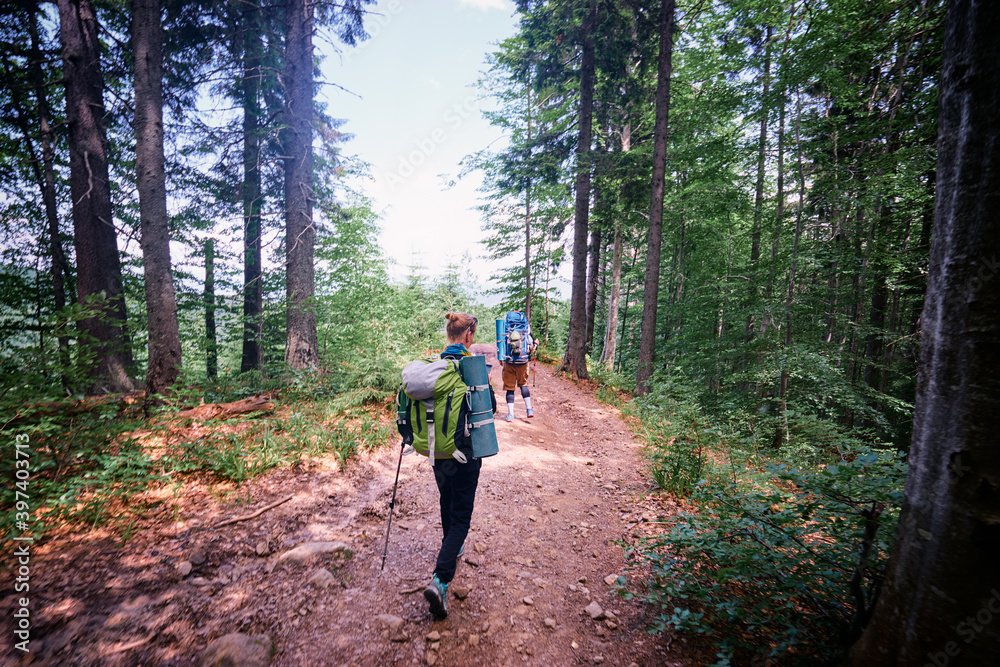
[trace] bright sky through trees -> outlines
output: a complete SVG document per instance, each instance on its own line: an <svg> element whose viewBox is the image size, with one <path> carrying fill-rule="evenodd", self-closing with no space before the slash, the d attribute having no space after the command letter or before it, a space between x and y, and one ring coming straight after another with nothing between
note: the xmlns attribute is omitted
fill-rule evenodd
<svg viewBox="0 0 1000 667"><path fill-rule="evenodd" d="M385 253L396 262L393 275L404 276L411 264L426 267L426 274L435 275L450 262L457 262L468 252L480 283L489 278L478 242L484 235L477 205L479 177L475 174L447 186L457 178L461 158L504 138L481 117L479 92L474 86L488 51L515 31L514 6L509 0L381 0L365 24L372 38L338 54L332 53L329 41L317 40L318 51L327 56L321 68L326 85L317 93L331 116L347 120L341 130L354 135L342 150L371 164L371 179L359 185L383 215L383 238Z"/></svg>

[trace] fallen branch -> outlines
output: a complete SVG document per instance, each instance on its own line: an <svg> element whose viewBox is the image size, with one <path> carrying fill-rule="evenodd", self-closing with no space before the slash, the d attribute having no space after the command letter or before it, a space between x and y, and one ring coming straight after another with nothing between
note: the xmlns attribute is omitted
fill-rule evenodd
<svg viewBox="0 0 1000 667"><path fill-rule="evenodd" d="M237 401L221 404L215 403L205 404L183 410L174 415L174 419L195 419L203 422L212 419L226 419L244 414L262 411L269 412L275 408L274 403L262 396L254 396Z"/></svg>
<svg viewBox="0 0 1000 667"><path fill-rule="evenodd" d="M223 521L214 525L213 528L217 528L255 518L268 511L290 500L293 496L289 496L262 508L255 512L249 515L234 518Z"/></svg>
<svg viewBox="0 0 1000 667"><path fill-rule="evenodd" d="M128 393L95 395L79 399L72 399L68 398L60 401L50 401L39 403L32 403L18 406L17 411L8 419L0 424L0 428L6 428L10 425L19 423L23 421L34 421L43 417L56 416L61 418L95 411L112 402L117 402L117 407L119 412L127 408L141 403L145 397L145 391L137 391Z"/></svg>

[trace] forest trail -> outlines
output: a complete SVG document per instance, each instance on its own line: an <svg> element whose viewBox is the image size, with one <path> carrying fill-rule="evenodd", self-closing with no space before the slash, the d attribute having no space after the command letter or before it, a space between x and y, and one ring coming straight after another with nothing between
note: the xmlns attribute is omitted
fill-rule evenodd
<svg viewBox="0 0 1000 667"><path fill-rule="evenodd" d="M535 418L528 420L519 394L513 423L505 423L502 390L498 417L499 455L484 460L471 532L449 595L449 617L435 622L421 593L432 571L440 536L436 488L426 458L404 456L385 570L380 571L388 508L399 451L397 445L359 456L341 474L332 458L272 473L239 487L240 505L211 494L206 487L185 488L177 522L167 515L121 547L112 537L67 535L50 540L33 560L34 622L31 665L188 665L198 660L212 641L230 633L266 636L275 650L271 665L648 665L687 666L691 650L680 641L646 633L650 611L639 602L621 599L606 579L613 574L641 580L644 572L628 572L621 543L650 530L649 520L666 520L676 505L648 500L640 442L633 438L615 410L539 363L534 381ZM340 542L352 553L330 552L296 563L282 556L298 545ZM292 499L252 519L213 529L220 520L246 515L287 496ZM494 368L490 379L499 387L499 372ZM7 664L26 664L8 654Z"/></svg>

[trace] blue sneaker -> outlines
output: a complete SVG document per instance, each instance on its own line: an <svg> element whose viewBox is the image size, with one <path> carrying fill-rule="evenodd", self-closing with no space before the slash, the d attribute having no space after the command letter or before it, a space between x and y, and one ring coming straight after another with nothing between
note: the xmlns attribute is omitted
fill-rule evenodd
<svg viewBox="0 0 1000 667"><path fill-rule="evenodd" d="M460 549L457 556L459 558L461 558L464 553L464 544L463 544Z"/></svg>
<svg viewBox="0 0 1000 667"><path fill-rule="evenodd" d="M528 418L532 418L534 417L533 410L531 409L527 409L527 416Z"/></svg>
<svg viewBox="0 0 1000 667"><path fill-rule="evenodd" d="M508 422L512 422L514 421L514 417L513 414L508 414L506 417L506 421Z"/></svg>
<svg viewBox="0 0 1000 667"><path fill-rule="evenodd" d="M424 596L429 604L430 611L433 616L438 619L442 619L446 618L448 614L447 607L447 594L448 584L442 583L435 574L427 588L424 591Z"/></svg>

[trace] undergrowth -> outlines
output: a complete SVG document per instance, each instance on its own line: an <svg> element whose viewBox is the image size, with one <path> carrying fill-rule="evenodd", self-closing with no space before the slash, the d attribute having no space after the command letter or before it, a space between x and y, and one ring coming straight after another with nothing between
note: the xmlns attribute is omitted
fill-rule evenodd
<svg viewBox="0 0 1000 667"><path fill-rule="evenodd" d="M119 395L85 399L76 396L27 401L15 391L0 396L0 411L11 416L0 428L3 470L15 471L15 438L27 439L29 477L23 487L27 491L28 531L16 524L27 517L18 514L14 483L0 486L0 509L0 531L6 536L31 532L37 540L55 525L66 524L94 527L110 525L119 531L123 545L135 531L136 513L142 511L132 498L158 485L172 485L176 496L185 481L195 475L213 484L241 484L274 469L331 454L342 469L360 451L371 451L389 441L390 432L380 416L387 412L387 392L367 388L327 395L321 376L300 376L280 384L249 374L237 378L221 379L206 387L179 388L149 417L138 402ZM223 402L261 393L272 395L279 407L272 415L210 421L201 429L188 429L189 423L170 418L179 408L202 401Z"/></svg>
<svg viewBox="0 0 1000 667"><path fill-rule="evenodd" d="M657 609L650 631L658 632L670 629L704 635L716 646L718 666L755 664L812 665L833 660L860 635L874 606L898 517L905 474L903 458L893 448L861 429L848 431L806 406L773 415L732 401L722 406L707 400L680 374L658 379L652 394L631 401L626 393L627 381L598 369L598 398L619 407L645 441L650 481L662 493L688 498L696 510L681 513L665 532L627 548L647 561L653 573L643 590L623 594L638 595Z"/></svg>

